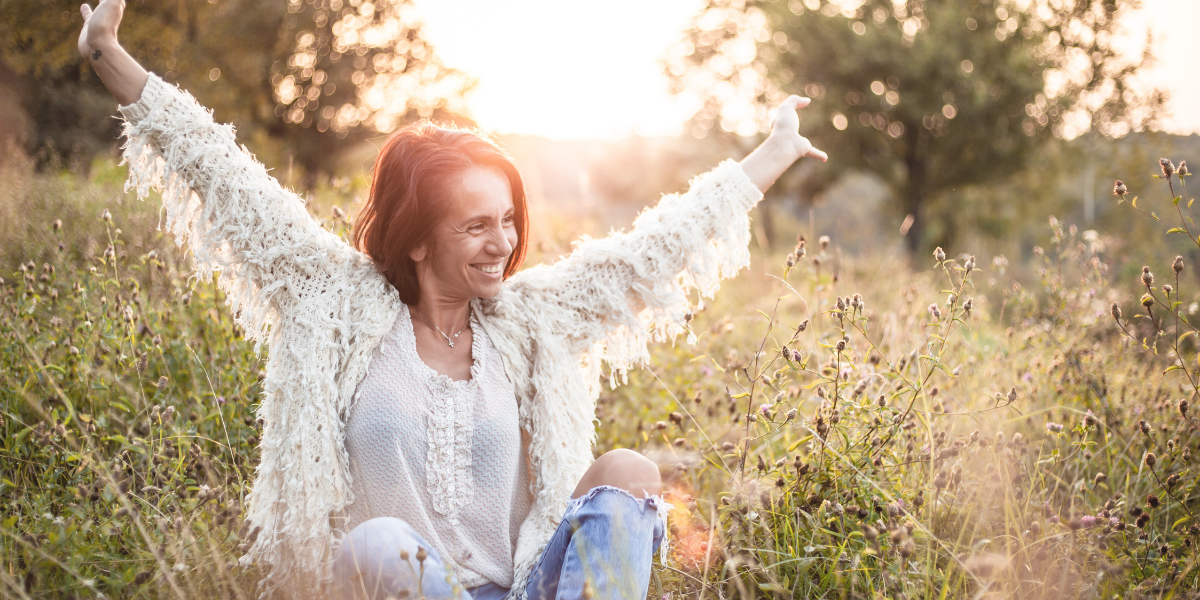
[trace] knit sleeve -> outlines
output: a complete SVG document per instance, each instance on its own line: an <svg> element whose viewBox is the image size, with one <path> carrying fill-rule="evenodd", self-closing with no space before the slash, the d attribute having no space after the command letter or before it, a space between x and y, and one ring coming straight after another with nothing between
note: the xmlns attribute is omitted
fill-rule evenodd
<svg viewBox="0 0 1200 600"><path fill-rule="evenodd" d="M763 196L736 161L726 160L713 170L694 179L686 194L664 196L656 206L639 214L630 232L617 232L601 239L583 239L571 254L553 265L532 267L510 278L510 290L520 296L530 319L560 339L565 338L574 354L595 352L618 372L648 358L647 341L671 339L683 331L685 316L691 305L687 295L693 289L710 298L723 280L749 265L749 211Z"/></svg>
<svg viewBox="0 0 1200 600"><path fill-rule="evenodd" d="M190 246L197 274L206 279L219 270L221 286L226 292L238 322L252 339L262 343L267 329L283 305L328 293L332 287L331 271L352 258L353 252L340 238L325 230L308 214L299 196L283 188L245 148L237 144L232 126L214 123L211 112L199 104L191 95L151 74L137 103L119 108L125 118L123 160L129 171L126 189L136 189L139 198L145 198L152 188L161 192L167 230L175 234L177 244Z"/></svg>

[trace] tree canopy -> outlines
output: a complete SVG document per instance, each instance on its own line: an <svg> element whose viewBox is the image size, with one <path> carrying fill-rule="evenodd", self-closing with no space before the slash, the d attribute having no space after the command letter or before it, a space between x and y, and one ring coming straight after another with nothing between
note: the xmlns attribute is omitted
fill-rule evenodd
<svg viewBox="0 0 1200 600"><path fill-rule="evenodd" d="M168 3L131 0L120 32L122 44L149 70L182 86L215 112L216 119L236 124L242 142L277 159L290 155L311 171L328 170L340 149L423 116L465 122L462 95L475 84L467 75L443 65L424 37L411 0L180 0ZM61 153L87 156L112 144L118 134L114 102L74 48L81 23L77 1L55 0L44 2L0 2L0 62L6 68L30 121L26 145L31 152L49 144Z"/></svg>
<svg viewBox="0 0 1200 600"><path fill-rule="evenodd" d="M724 132L754 133L771 105L791 93L815 98L803 112L802 131L830 154L829 163L815 167L796 187L811 194L829 185L843 169L864 169L883 177L894 189L899 216L914 216L907 243L912 251L950 235L929 212L932 202L944 201L950 190L969 185L986 185L1026 167L1033 150L1053 137L1072 137L1093 129L1113 137L1153 125L1165 98L1160 90L1138 91L1130 81L1150 59L1149 49L1139 62L1120 56L1115 41L1122 12L1133 6L1113 0L789 0L708 0L667 63L675 92L697 94L704 105L692 120L698 136L717 126Z"/></svg>

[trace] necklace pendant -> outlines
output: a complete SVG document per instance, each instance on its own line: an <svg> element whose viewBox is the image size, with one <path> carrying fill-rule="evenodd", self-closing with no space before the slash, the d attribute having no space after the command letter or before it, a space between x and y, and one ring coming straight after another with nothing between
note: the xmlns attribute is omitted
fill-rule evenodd
<svg viewBox="0 0 1200 600"><path fill-rule="evenodd" d="M454 347L454 345L453 341L450 341L449 344L450 347Z"/></svg>

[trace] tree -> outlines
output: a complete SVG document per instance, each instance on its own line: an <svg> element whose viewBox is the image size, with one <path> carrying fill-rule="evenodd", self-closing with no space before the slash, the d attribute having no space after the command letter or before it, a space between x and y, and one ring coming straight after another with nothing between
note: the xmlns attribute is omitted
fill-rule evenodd
<svg viewBox="0 0 1200 600"><path fill-rule="evenodd" d="M475 83L462 73L444 66L424 39L411 0L182 0L175 2L131 2L121 33L122 42L147 68L184 87L215 112L217 120L235 123L244 144L277 160L289 154L310 171L329 171L340 150L419 117L464 121L462 97ZM33 151L48 143L63 152L89 156L117 138L114 104L97 78L73 49L81 25L77 1L53 0L46 2L0 2L0 63L17 78L16 86L35 133L25 144Z"/></svg>
<svg viewBox="0 0 1200 600"><path fill-rule="evenodd" d="M867 169L887 180L895 192L900 215L915 217L907 238L910 251L950 236L946 226L928 236L928 226L941 221L927 209L932 203L945 200L950 189L998 181L1027 166L1033 150L1052 137L1070 138L1093 129L1113 138L1152 126L1165 99L1162 91L1137 92L1130 81L1151 59L1149 47L1138 63L1119 57L1113 38L1124 10L1136 8L1136 2L1124 2L1119 12L1116 0L789 0L747 0L743 5L732 0L708 0L666 63L676 92L700 95L704 105L694 118L694 132L701 136L717 124L724 132L754 133L767 108L791 92L816 99L804 112L803 133L829 152L831 158L802 183L809 193L825 188L842 169Z"/></svg>

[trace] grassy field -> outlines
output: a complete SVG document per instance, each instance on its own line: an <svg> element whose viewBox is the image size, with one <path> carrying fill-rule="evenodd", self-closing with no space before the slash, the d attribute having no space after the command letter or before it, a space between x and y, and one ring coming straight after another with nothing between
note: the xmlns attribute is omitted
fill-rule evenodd
<svg viewBox="0 0 1200 600"><path fill-rule="evenodd" d="M793 253L763 256L694 314L689 337L653 348L654 361L599 398L597 453L616 447L636 448L660 463L673 504L670 560L655 569L651 598L1193 598L1199 585L1196 458L1197 343L1189 318L1200 310L1195 266L1166 253L1144 273L1107 252L1121 243L1048 217L1044 244L1023 264L957 247L909 262L883 247L873 255L850 256L816 230ZM7 598L253 598L256 572L233 568L245 535L240 515L256 461L256 406L263 362L236 331L214 283L189 279L188 258L155 230L156 205L136 203L120 191L124 169L101 164L90 174L36 174L18 160L0 169L0 215L9 226L0 254L0 428L3 432L0 596ZM1131 219L1172 215L1195 244L1189 204L1176 175L1128 208ZM321 187L310 206L335 232L349 229L329 208L350 205L354 181ZM561 254L573 232L562 227L538 235L530 264Z"/></svg>

